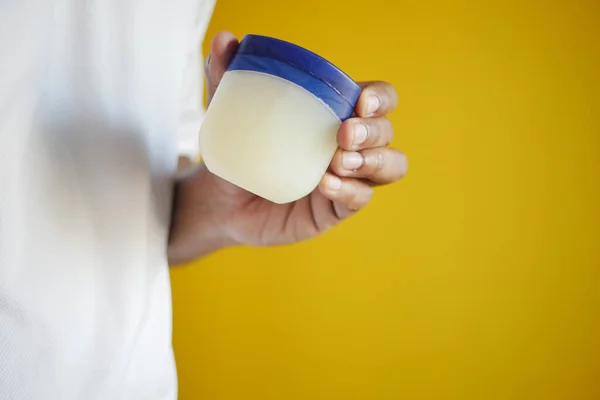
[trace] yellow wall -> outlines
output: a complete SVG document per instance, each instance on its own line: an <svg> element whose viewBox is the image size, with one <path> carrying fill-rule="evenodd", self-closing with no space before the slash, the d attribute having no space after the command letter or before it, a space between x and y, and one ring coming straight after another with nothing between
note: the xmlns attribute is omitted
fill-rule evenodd
<svg viewBox="0 0 600 400"><path fill-rule="evenodd" d="M359 216L320 238L301 245L275 249L238 249L219 253L188 268L173 272L174 336L182 399L244 399L255 400L332 399L356 400L403 399L600 399L600 1L494 1L306 0L288 3L280 0L219 0L209 34L227 28L240 36L248 32L273 35L302 44L331 59L358 80L385 79L397 85L402 105L391 117L399 134L394 144L408 152L412 171L402 184L377 190L375 202Z"/></svg>

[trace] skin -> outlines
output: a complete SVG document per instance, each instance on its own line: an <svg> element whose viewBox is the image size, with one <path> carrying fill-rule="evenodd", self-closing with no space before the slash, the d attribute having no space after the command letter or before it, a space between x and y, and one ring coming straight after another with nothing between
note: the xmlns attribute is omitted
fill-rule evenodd
<svg viewBox="0 0 600 400"><path fill-rule="evenodd" d="M188 173L179 179L175 188L172 223L168 249L169 262L173 265L187 263L222 248L237 245L268 246L295 243L312 238L328 230L365 207L371 201L374 186L393 183L400 179L406 174L408 165L406 156L401 151L388 147L394 135L392 124L385 116L396 108L398 99L396 92L390 84L378 81L359 83L362 92L355 110L355 116L344 122L338 132L337 138L339 147L332 160L330 167L317 188L309 195L293 203L280 205L272 203L233 185L210 173L203 164L188 168ZM211 53L206 64L206 71L209 102L239 44L233 33L219 32L211 41Z"/></svg>

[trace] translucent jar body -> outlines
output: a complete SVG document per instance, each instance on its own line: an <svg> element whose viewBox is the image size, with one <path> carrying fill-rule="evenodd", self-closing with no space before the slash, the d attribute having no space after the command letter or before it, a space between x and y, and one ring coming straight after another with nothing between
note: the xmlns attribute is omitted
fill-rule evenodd
<svg viewBox="0 0 600 400"><path fill-rule="evenodd" d="M280 77L256 71L242 70L231 70L226 72L206 114L200 133L200 143L203 159L208 169L216 175L246 190L275 203L288 203L304 197L314 190L326 171L337 148L337 132L342 122L328 106L306 89Z"/></svg>

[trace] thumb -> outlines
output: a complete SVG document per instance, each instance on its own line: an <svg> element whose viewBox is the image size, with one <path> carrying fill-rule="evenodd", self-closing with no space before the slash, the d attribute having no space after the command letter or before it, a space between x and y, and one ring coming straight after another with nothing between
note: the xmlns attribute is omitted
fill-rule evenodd
<svg viewBox="0 0 600 400"><path fill-rule="evenodd" d="M205 64L205 72L207 81L208 99L209 104L221 80L223 75L226 71L238 47L239 43L235 36L229 32L224 31L216 34L211 41L210 52Z"/></svg>

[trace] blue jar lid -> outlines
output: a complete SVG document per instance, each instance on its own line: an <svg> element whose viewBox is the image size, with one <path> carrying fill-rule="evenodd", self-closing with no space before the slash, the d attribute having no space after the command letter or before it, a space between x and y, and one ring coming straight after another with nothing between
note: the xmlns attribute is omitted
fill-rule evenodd
<svg viewBox="0 0 600 400"><path fill-rule="evenodd" d="M355 107L361 91L360 87L346 74L330 62L310 51L294 44L278 39L257 35L245 35L242 40L228 70L245 70L261 72L276 76L297 84L313 94L323 102L343 121L351 116Z"/></svg>

